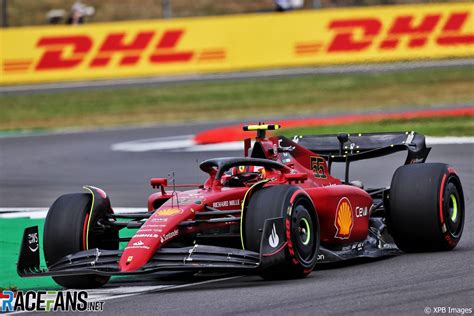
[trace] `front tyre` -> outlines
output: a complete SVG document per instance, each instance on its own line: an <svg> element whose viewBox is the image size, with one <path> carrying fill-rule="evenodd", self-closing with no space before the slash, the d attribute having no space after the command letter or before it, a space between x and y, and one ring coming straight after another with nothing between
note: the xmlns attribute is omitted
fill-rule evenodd
<svg viewBox="0 0 474 316"><path fill-rule="evenodd" d="M425 163L403 166L398 168L393 176L390 191L387 213L387 222L390 233L393 235L395 242L400 249L406 252L442 251L454 249L462 236L465 216L465 209L463 192L460 180L452 167L441 163Z"/></svg>
<svg viewBox="0 0 474 316"><path fill-rule="evenodd" d="M106 230L100 230L96 226L99 221L106 216L106 210L96 210L91 214L92 195L88 193L64 194L56 200L50 208L45 221L43 246L46 262L48 267L67 255L92 248L109 249L118 249L118 231ZM54 281L65 288L97 288L107 283L110 277L98 275L81 275L79 276L69 276L53 277Z"/></svg>
<svg viewBox="0 0 474 316"><path fill-rule="evenodd" d="M304 191L297 187L285 185L262 188L252 195L244 216L245 248L259 253L265 222L269 218L283 218L287 245L284 250L283 260L261 271L260 275L266 280L298 278L305 277L312 271L316 264L320 241L318 216L311 200Z"/></svg>

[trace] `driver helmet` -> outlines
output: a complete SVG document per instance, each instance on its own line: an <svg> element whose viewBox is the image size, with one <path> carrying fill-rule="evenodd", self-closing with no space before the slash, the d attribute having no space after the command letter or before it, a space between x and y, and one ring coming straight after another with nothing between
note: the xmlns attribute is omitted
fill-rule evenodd
<svg viewBox="0 0 474 316"><path fill-rule="evenodd" d="M236 166L238 167L233 167L231 170L231 175L236 175L244 173L250 173L254 172L257 173L264 174L264 167L258 166Z"/></svg>

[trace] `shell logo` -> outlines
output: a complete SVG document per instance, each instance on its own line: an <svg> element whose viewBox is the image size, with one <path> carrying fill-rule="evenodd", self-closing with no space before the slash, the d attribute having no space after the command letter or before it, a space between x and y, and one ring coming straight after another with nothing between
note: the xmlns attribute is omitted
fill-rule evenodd
<svg viewBox="0 0 474 316"><path fill-rule="evenodd" d="M349 201L345 196L339 202L336 210L335 219L335 223L336 231L335 238L343 239L347 239L350 237L353 226L353 213L351 205Z"/></svg>
<svg viewBox="0 0 474 316"><path fill-rule="evenodd" d="M179 214L183 213L182 212L182 210L178 208L170 208L168 209L164 209L157 211L157 215L162 216L171 216Z"/></svg>

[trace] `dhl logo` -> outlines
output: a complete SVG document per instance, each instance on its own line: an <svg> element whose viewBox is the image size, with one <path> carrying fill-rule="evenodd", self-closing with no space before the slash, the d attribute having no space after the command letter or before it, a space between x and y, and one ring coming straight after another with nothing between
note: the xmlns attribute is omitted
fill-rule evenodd
<svg viewBox="0 0 474 316"><path fill-rule="evenodd" d="M166 21L137 21L129 24L120 22L83 26L75 28L57 27L41 27L0 29L0 45L0 83L20 83L162 75L203 73L279 67L407 60L451 58L468 58L474 56L474 7L469 3L408 5L321 11L311 10L285 15L272 14L245 16L193 19L170 23Z"/></svg>
<svg viewBox="0 0 474 316"><path fill-rule="evenodd" d="M86 63L87 67L93 69L98 69L106 67L110 64L114 56L119 55L118 66L123 67L129 67L135 65L145 58L150 65L157 65L179 63L188 63L194 60L200 62L223 61L226 57L226 52L223 48L205 49L198 51L178 48L180 41L184 35L184 29L172 29L160 33L156 31L143 31L135 33L130 40L126 41L127 32L109 33L99 45L98 51L94 51L94 39L91 35L82 34L67 36L43 36L36 42L36 47L44 51L36 64L32 60L8 60L4 62L3 67L4 71L8 72L27 71L35 64L34 69L39 71L73 69ZM143 54L152 44L154 48L148 57Z"/></svg>
<svg viewBox="0 0 474 316"><path fill-rule="evenodd" d="M341 53L362 52L374 48L380 51L392 51L402 47L404 38L408 38L407 45L408 49L416 49L424 47L431 41L437 46L442 47L457 45L474 45L474 33L466 33L466 28L470 13L466 11L449 13L427 14L421 16L405 15L398 16L390 21L373 17L345 19L334 19L327 25L328 31L334 33L328 45L318 42L305 42L297 43L294 48L296 55L310 55L322 52L329 53Z"/></svg>

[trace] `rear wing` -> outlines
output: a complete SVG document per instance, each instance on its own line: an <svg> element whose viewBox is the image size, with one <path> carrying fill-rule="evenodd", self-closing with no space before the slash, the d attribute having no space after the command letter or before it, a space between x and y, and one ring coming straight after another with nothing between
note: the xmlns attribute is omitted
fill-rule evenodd
<svg viewBox="0 0 474 316"><path fill-rule="evenodd" d="M345 162L345 183L349 183L349 167L351 162L360 160L380 157L402 151L407 151L407 156L404 164L424 163L431 149L426 146L424 135L413 132L392 132L388 133L369 133L320 135L296 136L293 138L293 142L325 158L328 164L329 173L333 162ZM291 144L282 137L282 144L287 146Z"/></svg>
<svg viewBox="0 0 474 316"><path fill-rule="evenodd" d="M425 139L424 135L413 132L392 132L388 133L371 133L319 135L295 136L293 141L313 152L325 157L330 162L349 162L379 157L406 150L408 152L405 164L420 163L425 162L431 148L426 147Z"/></svg>

